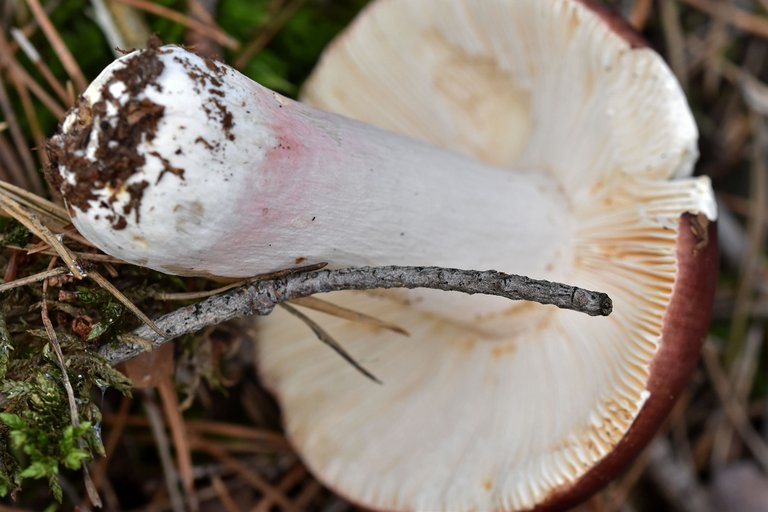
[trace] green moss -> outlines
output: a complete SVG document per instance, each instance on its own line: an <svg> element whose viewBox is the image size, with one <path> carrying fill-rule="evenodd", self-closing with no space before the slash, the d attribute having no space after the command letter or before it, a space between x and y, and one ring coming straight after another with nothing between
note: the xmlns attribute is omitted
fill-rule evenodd
<svg viewBox="0 0 768 512"><path fill-rule="evenodd" d="M5 246L9 245L18 246L24 246L29 240L32 233L20 223L13 219L2 217L0 217L0 245Z"/></svg>
<svg viewBox="0 0 768 512"><path fill-rule="evenodd" d="M44 330L38 329L26 330L12 329L17 333L12 335L4 316L0 322L0 400L2 408L0 415L0 496L5 496L20 488L26 479L45 479L55 499L61 502L61 489L57 478L62 469L76 470L93 457L105 453L96 425L101 421L101 413L93 398L95 389L115 388L124 393L130 393L130 382L96 353L86 342L65 332L57 332L77 407L79 425L73 426L60 366ZM17 315L13 322L19 322L21 318Z"/></svg>

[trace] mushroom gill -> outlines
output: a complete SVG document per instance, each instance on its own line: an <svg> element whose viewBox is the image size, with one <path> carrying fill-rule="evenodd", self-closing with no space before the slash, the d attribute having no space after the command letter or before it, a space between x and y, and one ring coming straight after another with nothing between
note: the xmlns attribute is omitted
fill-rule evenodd
<svg viewBox="0 0 768 512"><path fill-rule="evenodd" d="M433 1L381 0L373 3L329 49L304 88L305 100L316 106L445 147L501 167L535 170L553 179L564 206L559 214L568 217L553 254L531 253L509 261L500 271L524 274L539 270L540 261L554 261L532 277L565 281L610 293L615 311L609 318L595 319L536 305L516 305L477 311L475 297L463 297L435 308L432 294L336 292L323 299L403 326L410 338L332 317L308 313L385 383L381 386L366 381L316 341L307 327L279 312L258 322L258 368L282 406L287 433L306 463L327 485L356 502L375 509L416 510L521 510L579 499L609 478L595 468L621 466L652 435L684 382L705 331L713 292L716 252L710 222L717 216L708 179L689 177L697 154L697 130L681 90L661 58L648 48L635 47L581 1L535 0ZM468 265L482 269L498 258L491 239ZM677 353L683 354L679 371L671 371ZM494 191L515 200L515 191ZM680 323L676 316L689 314L692 320Z"/></svg>

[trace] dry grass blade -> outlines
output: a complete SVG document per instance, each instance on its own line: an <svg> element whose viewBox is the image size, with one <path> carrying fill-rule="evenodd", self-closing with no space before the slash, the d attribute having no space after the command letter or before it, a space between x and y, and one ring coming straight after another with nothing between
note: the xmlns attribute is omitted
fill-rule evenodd
<svg viewBox="0 0 768 512"><path fill-rule="evenodd" d="M725 69L732 69L737 77L737 82L740 87L743 96L746 103L751 110L763 116L768 115L768 86L749 73L743 71L731 65Z"/></svg>
<svg viewBox="0 0 768 512"><path fill-rule="evenodd" d="M245 47L234 63L235 68L243 68L251 58L264 48L274 37L293 15L302 4L304 0L293 0L290 4L281 10L276 16L272 17L268 25L263 28L255 39Z"/></svg>
<svg viewBox="0 0 768 512"><path fill-rule="evenodd" d="M57 221L65 225L70 222L69 216L64 208L38 195L20 187L4 181L0 181L0 188L9 194L15 200L21 204L41 214L48 216Z"/></svg>
<svg viewBox="0 0 768 512"><path fill-rule="evenodd" d="M12 59L5 63L9 69L34 95L57 119L63 118L66 111L61 105L38 84L27 71ZM0 48L0 55L2 55L2 48Z"/></svg>
<svg viewBox="0 0 768 512"><path fill-rule="evenodd" d="M319 482L308 475L305 479L305 485L301 492L295 499L297 509L302 511L311 509L310 505L321 495L323 488Z"/></svg>
<svg viewBox="0 0 768 512"><path fill-rule="evenodd" d="M124 264L124 261L105 254L78 252L69 251L75 256L78 261L86 261L110 264ZM58 255L54 250L47 248L48 249L36 250L34 253L48 255ZM7 245L5 248L26 251L26 248L13 245Z"/></svg>
<svg viewBox="0 0 768 512"><path fill-rule="evenodd" d="M83 465L82 468L83 469L84 485L87 495L90 500L92 505L97 508L102 508L103 504L99 495L96 487L91 476L87 465Z"/></svg>
<svg viewBox="0 0 768 512"><path fill-rule="evenodd" d="M115 0L119 2L136 8L168 19L200 33L226 47L235 50L239 48L240 44L220 28L215 26L208 25L175 10L144 0Z"/></svg>
<svg viewBox="0 0 768 512"><path fill-rule="evenodd" d="M187 504L192 511L198 509L197 500L194 490L194 477L190 445L188 439L187 429L185 425L175 388L170 375L164 375L161 379L158 389L162 406L171 434L176 455L176 462L181 482L187 498Z"/></svg>
<svg viewBox="0 0 768 512"><path fill-rule="evenodd" d="M227 437L240 439L250 443L263 443L271 446L277 451L285 451L290 450L290 446L285 436L279 433L261 428L231 423L199 419L187 419L185 423L188 432L200 439L210 436L218 438ZM123 419L118 415L107 413L103 415L103 420L106 425L112 425L122 421L129 427L148 427L147 419L137 416L129 416Z"/></svg>
<svg viewBox="0 0 768 512"><path fill-rule="evenodd" d="M217 459L227 467L239 475L245 482L268 498L282 511L294 510L294 506L286 496L256 473L245 464L229 454L214 443L196 436L190 436L190 441L194 449L204 452Z"/></svg>
<svg viewBox="0 0 768 512"><path fill-rule="evenodd" d="M56 78L50 69L42 59L32 43L28 40L26 35L20 30L16 28L11 28L11 35L26 56L30 60L59 98L66 106L72 102L72 98L68 96L65 88Z"/></svg>
<svg viewBox="0 0 768 512"><path fill-rule="evenodd" d="M705 12L714 18L721 20L735 27L760 37L768 38L768 20L763 17L756 15L744 10L729 2L709 0L681 0L685 3Z"/></svg>
<svg viewBox="0 0 768 512"><path fill-rule="evenodd" d="M762 467L764 472L768 472L768 444L752 426L746 411L735 401L731 399L732 391L727 376L718 359L718 353L711 342L707 342L704 347L703 356L704 363L718 398L729 420L744 443Z"/></svg>
<svg viewBox="0 0 768 512"><path fill-rule="evenodd" d="M177 486L178 475L174 466L171 454L170 443L166 433L162 412L157 404L152 390L144 390L143 397L143 404L145 411L160 459L167 492L171 503L171 509L175 512L184 512L185 508L183 498Z"/></svg>
<svg viewBox="0 0 768 512"><path fill-rule="evenodd" d="M36 172L34 160L28 148L19 122L14 111L7 93L2 77L0 77L0 107L8 125L10 135L24 169L23 173L12 176L20 185L30 187L29 177ZM0 39L2 35L0 32Z"/></svg>
<svg viewBox="0 0 768 512"><path fill-rule="evenodd" d="M290 303L344 319L378 328L389 330L405 336L410 336L409 332L405 329L395 324L389 323L379 319L335 304L315 297L305 297L291 300Z"/></svg>
<svg viewBox="0 0 768 512"><path fill-rule="evenodd" d="M221 504L226 512L238 512L240 509L231 496L226 486L219 476L214 476L211 480L213 488L214 488Z"/></svg>
<svg viewBox="0 0 768 512"><path fill-rule="evenodd" d="M327 345L362 374L374 382L379 384L383 384L379 379L359 363L334 339L318 324L310 318L294 308L285 303L278 304L291 314L299 319L307 325L313 332L319 340Z"/></svg>
<svg viewBox="0 0 768 512"><path fill-rule="evenodd" d="M281 493L286 494L288 493L307 476L307 469L300 463L293 466L283 477L276 487ZM251 509L251 512L268 512L273 509L274 504L266 495L256 506ZM303 510L304 509L298 506L299 510Z"/></svg>
<svg viewBox="0 0 768 512"><path fill-rule="evenodd" d="M24 173L22 166L12 148L12 146L7 140L4 133L0 129L0 180L7 181L18 181L17 177L22 177L23 180ZM2 122L2 124L7 128L7 124Z"/></svg>
<svg viewBox="0 0 768 512"><path fill-rule="evenodd" d="M260 442L272 445L281 450L289 448L288 440L282 434L268 430L236 424L213 421L201 420L188 420L186 423L189 430L201 434L205 434L229 437L234 437L251 441Z"/></svg>
<svg viewBox="0 0 768 512"><path fill-rule="evenodd" d="M318 263L312 264L297 267L289 268L257 275L249 279L249 281L271 280L289 276L294 274L311 272L325 268L329 264L326 262L322 262Z"/></svg>
<svg viewBox="0 0 768 512"><path fill-rule="evenodd" d="M159 300L170 301L176 301L195 300L209 297L247 284L251 280L242 280L212 290L196 292L180 292L176 293L164 292L159 292L153 295L153 297Z"/></svg>
<svg viewBox="0 0 768 512"><path fill-rule="evenodd" d="M0 208L23 225L51 247L64 262L67 266L72 274L78 279L82 279L84 275L74 256L52 232L39 220L35 214L29 211L23 206L15 200L4 190L0 190Z"/></svg>
<svg viewBox="0 0 768 512"><path fill-rule="evenodd" d="M27 87L53 115L59 119L63 117L65 110L54 98L49 95L15 58L9 41L7 41L4 34L0 33L0 65L8 70L13 79ZM67 93L63 86L53 76L50 70L43 62L22 31L13 28L12 32L17 42L47 81L51 84L52 88L60 95L64 105L70 105L73 100L73 96Z"/></svg>
<svg viewBox="0 0 768 512"><path fill-rule="evenodd" d="M88 276L92 279L100 286L111 294L151 329L156 332L159 336L164 337L165 333L147 316L121 292L97 271L92 270L88 272Z"/></svg>
<svg viewBox="0 0 768 512"><path fill-rule="evenodd" d="M68 400L69 409L72 425L76 427L79 423L79 416L72 386L67 373L64 359L58 339L48 314L47 301L45 294L47 293L48 283L44 280L43 287L43 298L41 302L41 312L42 322L58 361L62 372L62 378ZM55 257L50 263L55 265Z"/></svg>
<svg viewBox="0 0 768 512"><path fill-rule="evenodd" d="M113 53L116 57L120 55L119 49L123 48L127 49L144 47L152 34L147 24L142 12L128 5L120 3L114 0L90 0L94 10L94 19L101 29L104 35L113 49Z"/></svg>
<svg viewBox="0 0 768 512"><path fill-rule="evenodd" d="M768 214L768 166L764 160L768 155L768 127L764 118L754 112L750 117L754 133L752 149L753 153L750 171L750 216L747 223L747 246L735 302L731 327L726 354L726 363L731 364L742 350L749 319L749 310L754 298L756 287L759 282L763 250L767 236Z"/></svg>
<svg viewBox="0 0 768 512"><path fill-rule="evenodd" d="M35 142L36 153L41 167L44 168L48 166L49 161L47 152L42 149L45 147L45 138L33 103L28 90L24 83L17 79L14 73L11 77L18 97L21 103L29 129ZM37 172L33 172L28 177L31 182L31 188L36 192L43 193L43 184Z"/></svg>
<svg viewBox="0 0 768 512"><path fill-rule="evenodd" d="M667 58L672 69L677 79L681 81L681 84L684 90L688 89L688 78L686 56L686 49L685 38L680 21L680 12L678 2L670 1L665 1L660 6L660 16L664 35L668 49Z"/></svg>
<svg viewBox="0 0 768 512"><path fill-rule="evenodd" d="M49 278L65 274L69 272L67 268L59 267L61 268L56 268L37 273L27 277L21 278L5 283L0 284L0 293L19 287L25 286L37 282L43 281Z"/></svg>
<svg viewBox="0 0 768 512"><path fill-rule="evenodd" d="M38 0L25 0L46 37L55 51L65 69L79 91L83 91L87 84L85 77L82 72L75 59L69 50Z"/></svg>
<svg viewBox="0 0 768 512"><path fill-rule="evenodd" d="M638 31L642 31L645 27L651 14L653 7L653 0L637 0L634 4L631 12L628 17L628 20L633 27Z"/></svg>

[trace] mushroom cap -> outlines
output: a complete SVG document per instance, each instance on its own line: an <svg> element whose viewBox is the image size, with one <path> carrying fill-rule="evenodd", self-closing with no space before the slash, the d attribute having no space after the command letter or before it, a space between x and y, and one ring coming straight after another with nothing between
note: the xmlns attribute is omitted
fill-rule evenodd
<svg viewBox="0 0 768 512"><path fill-rule="evenodd" d="M707 328L717 270L716 211L708 178L690 178L697 153L697 129L680 87L660 57L631 36L624 25L585 2L573 0L380 0L373 2L329 48L304 88L304 100L314 105L511 169L536 169L558 180L576 231L563 238L560 250L568 264L530 277L559 280L607 292L615 302L612 316L598 319L539 305L521 304L466 318L463 309L474 311L474 296L451 302L444 310L429 307L430 296L408 292L336 292L322 298L404 327L410 337L337 318L308 313L385 384L371 384L315 340L308 328L279 310L259 322L257 366L281 404L288 436L312 471L335 491L369 508L385 510L517 510L559 508L577 502L610 480L649 440L669 410L695 364ZM536 254L496 270L524 274L536 266ZM485 268L494 246L490 239L487 247L478 247L475 268Z"/></svg>

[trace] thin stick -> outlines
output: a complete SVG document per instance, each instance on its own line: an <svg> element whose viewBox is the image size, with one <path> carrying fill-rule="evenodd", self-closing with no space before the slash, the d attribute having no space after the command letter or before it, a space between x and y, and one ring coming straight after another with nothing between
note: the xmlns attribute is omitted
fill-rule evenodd
<svg viewBox="0 0 768 512"><path fill-rule="evenodd" d="M720 2L712 0L682 0L683 2L704 12L714 18L720 19L737 28L763 38L768 37L768 21L763 17L751 13L736 6L728 2Z"/></svg>
<svg viewBox="0 0 768 512"><path fill-rule="evenodd" d="M762 468L764 472L768 472L768 444L752 426L748 415L741 404L731 399L732 393L731 386L726 373L719 361L717 350L712 342L706 342L701 355L706 369L725 414L746 447L752 454Z"/></svg>
<svg viewBox="0 0 768 512"><path fill-rule="evenodd" d="M88 274L90 278L107 291L136 316L148 327L161 336L163 335L163 331L132 302L121 292L97 271L91 269Z"/></svg>
<svg viewBox="0 0 768 512"><path fill-rule="evenodd" d="M44 271L25 277L21 278L5 283L0 284L0 293L19 287L24 286L37 282L45 280L49 278L69 273L69 269L63 267L59 267Z"/></svg>
<svg viewBox="0 0 768 512"><path fill-rule="evenodd" d="M303 480L307 473L305 466L299 462L282 477L276 486L277 490L287 496L291 495L291 491L296 489L297 485ZM273 502L265 495L263 499L252 508L250 512L268 512L273 509ZM306 510L306 508L295 507L295 510Z"/></svg>
<svg viewBox="0 0 768 512"><path fill-rule="evenodd" d="M105 254L78 252L70 252L78 261L87 261L108 264L126 264L123 260L118 259ZM40 254L54 256L58 255L58 253L52 249L48 248L39 251L35 251L35 254ZM15 245L8 245L4 248L26 251L26 248Z"/></svg>
<svg viewBox="0 0 768 512"><path fill-rule="evenodd" d="M84 275L83 271L70 251L63 244L38 218L35 214L29 211L5 193L0 193L0 207L40 238L50 245L57 253L68 267L70 271L77 279L82 279Z"/></svg>
<svg viewBox="0 0 768 512"><path fill-rule="evenodd" d="M9 73L13 73L32 93L57 119L63 119L67 109L60 104L38 84L32 76L21 66L17 62L10 60L3 64L8 68ZM71 98L68 103L71 104L73 100ZM0 54L4 51L0 48Z"/></svg>
<svg viewBox="0 0 768 512"><path fill-rule="evenodd" d="M686 44L685 36L680 21L680 12L679 5L675 2L668 1L661 3L660 8L661 23L668 50L667 55L671 67L675 75L680 82L684 90L688 90L688 82Z"/></svg>
<svg viewBox="0 0 768 512"><path fill-rule="evenodd" d="M239 69L243 68L251 58L263 49L274 37L296 12L303 3L304 0L294 0L271 19L260 31L258 35L241 53L235 61L234 66Z"/></svg>
<svg viewBox="0 0 768 512"><path fill-rule="evenodd" d="M166 433L166 426L164 421L162 412L156 401L153 390L148 389L143 392L143 404L147 418L153 435L160 459L161 465L166 487L173 512L182 512L185 510L183 497L177 485L178 479L178 474L174 464L171 452L170 442Z"/></svg>
<svg viewBox="0 0 768 512"><path fill-rule="evenodd" d="M71 422L74 427L79 426L79 414L77 408L73 390L66 370L66 366L58 339L48 314L47 300L46 296L48 288L48 281L43 281L43 298L41 302L41 315L43 324L62 371L62 379L68 400L69 410ZM53 258L49 266L48 271L53 270L53 264L54 266L57 258Z"/></svg>
<svg viewBox="0 0 768 512"><path fill-rule="evenodd" d="M750 215L747 226L747 246L741 268L741 275L739 279L727 347L725 353L725 362L729 367L738 357L742 350L749 322L748 312L757 288L757 283L761 282L760 276L763 258L763 250L768 232L765 227L768 222L768 167L764 160L768 154L768 127L762 115L752 112L750 118L753 133L752 148L752 161L750 167L751 190L750 195Z"/></svg>
<svg viewBox="0 0 768 512"><path fill-rule="evenodd" d="M218 439L223 438L236 438L252 444L265 444L277 451L286 452L290 451L288 442L284 436L277 432L255 427L244 426L239 424L200 419L186 419L185 424L189 433L203 438L210 436ZM123 421L127 427L148 427L148 420L141 416L128 416L123 420L118 413L104 413L103 418L104 425L115 425Z"/></svg>
<svg viewBox="0 0 768 512"><path fill-rule="evenodd" d="M48 153L44 151L45 145L45 138L36 113L29 91L17 77L15 73L11 73L10 76L19 99L30 131L35 142L35 149L39 160L40 166L44 168L48 166L49 162ZM43 185L38 172L33 172L29 176L32 191L39 194L43 194Z"/></svg>
<svg viewBox="0 0 768 512"><path fill-rule="evenodd" d="M62 63L68 74L73 81L78 91L83 91L88 84L77 62L63 41L61 37L38 0L25 0L28 5L40 27Z"/></svg>
<svg viewBox="0 0 768 512"><path fill-rule="evenodd" d="M24 171L24 175L20 176L14 176L14 179L18 180L18 185L29 188L30 184L29 179L36 171L36 168L33 157L27 146L26 141L14 110L6 91L2 78L0 76L0 108L7 124L11 138L23 165Z"/></svg>
<svg viewBox="0 0 768 512"><path fill-rule="evenodd" d="M6 139L4 131L8 129L8 124L4 122L0 124L0 177L4 182L15 181L18 183L24 183L25 175L17 156L13 150L11 145Z"/></svg>
<svg viewBox="0 0 768 512"><path fill-rule="evenodd" d="M237 41L217 26L210 26L197 20L172 9L144 0L116 0L119 2L136 8L168 19L200 33L226 47L232 49L238 49L240 45Z"/></svg>
<svg viewBox="0 0 768 512"><path fill-rule="evenodd" d="M609 315L612 309L611 299L605 294L571 286L493 271L471 271L433 267L408 267L388 266L325 270L290 275L270 280L262 280L177 310L157 319L155 323L166 336L162 337L143 326L133 331L133 335L159 346L177 337L239 317L256 314L268 315L278 303L319 293L342 290L358 290L382 288L429 288L473 294L477 293L500 296L515 300L529 300L595 315ZM102 354L110 363L116 364L134 357L146 349L146 344L128 341L115 347L103 347Z"/></svg>
<svg viewBox="0 0 768 512"><path fill-rule="evenodd" d="M59 82L50 69L41 57L34 46L22 31L16 28L11 28L11 35L17 43L22 51L33 64L56 94L64 105L71 105L72 99L68 95L63 85Z"/></svg>
<svg viewBox="0 0 768 512"><path fill-rule="evenodd" d="M70 218L66 210L62 207L42 197L27 190L7 182L0 181L0 190L4 190L10 194L13 198L21 204L31 209L54 219L65 225L70 224Z"/></svg>
<svg viewBox="0 0 768 512"><path fill-rule="evenodd" d="M7 69L9 75L26 86L57 119L61 119L64 115L65 108L63 107L49 94L42 87L13 56L12 42L6 40L5 35L0 32L0 66ZM63 104L68 106L72 104L74 97L68 94L68 99L64 100Z"/></svg>
<svg viewBox="0 0 768 512"><path fill-rule="evenodd" d="M276 281L278 288L274 289L279 302L326 292L341 290L360 290L384 288L428 288L474 294L478 293L505 297L511 300L527 300L581 312L594 316L607 316L612 310L611 300L606 294L587 290L573 286L494 271L481 271L452 269L437 267L412 267L384 266L341 269L300 274L287 278L284 284Z"/></svg>
<svg viewBox="0 0 768 512"><path fill-rule="evenodd" d="M631 12L628 17L630 23L636 30L641 31L645 28L653 8L653 0L637 0L634 4Z"/></svg>
<svg viewBox="0 0 768 512"><path fill-rule="evenodd" d="M194 487L194 480L192 459L187 430L171 375L166 374L161 377L158 389L161 404L171 436L176 456L176 465L189 510L194 511L199 509Z"/></svg>
<svg viewBox="0 0 768 512"><path fill-rule="evenodd" d="M292 504L289 499L280 492L269 482L263 478L242 462L228 453L214 442L197 436L190 436L190 441L194 449L201 451L217 459L225 466L234 472L251 487L261 493L264 497L272 500L278 510L293 510Z"/></svg>

